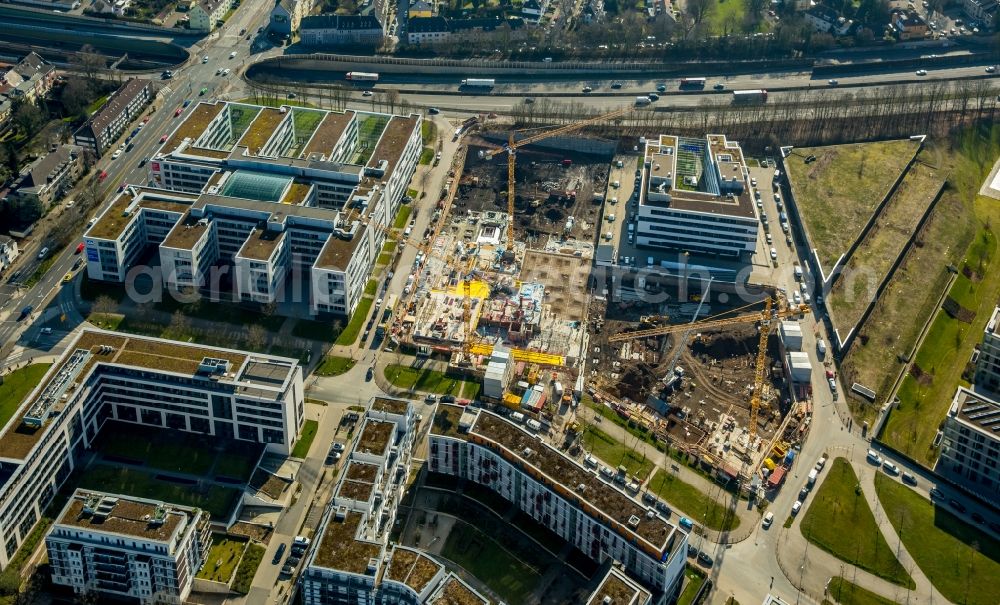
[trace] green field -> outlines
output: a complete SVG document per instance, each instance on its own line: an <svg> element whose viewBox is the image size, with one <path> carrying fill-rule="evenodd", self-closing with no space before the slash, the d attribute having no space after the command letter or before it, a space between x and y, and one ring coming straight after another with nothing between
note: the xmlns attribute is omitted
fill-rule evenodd
<svg viewBox="0 0 1000 605"><path fill-rule="evenodd" d="M314 373L319 376L337 376L345 373L354 367L356 362L352 358L330 355L325 357Z"/></svg>
<svg viewBox="0 0 1000 605"><path fill-rule="evenodd" d="M437 394L449 394L458 397L474 398L478 393L480 385L478 383L450 377L441 372L428 369L413 368L401 365L391 364L384 369L383 374L390 383L399 388Z"/></svg>
<svg viewBox="0 0 1000 605"><path fill-rule="evenodd" d="M719 531L727 531L735 529L740 525L740 518L726 506L721 505L704 493L665 470L659 468L647 487L665 501L684 512L690 519L711 529ZM717 490L726 498L732 497L721 488Z"/></svg>
<svg viewBox="0 0 1000 605"><path fill-rule="evenodd" d="M816 248L825 271L829 271L837 260L853 243L879 203L917 150L917 143L905 140L805 148L796 148L786 161L797 207L808 232L811 244ZM818 158L807 165L803 159L811 155Z"/></svg>
<svg viewBox="0 0 1000 605"><path fill-rule="evenodd" d="M996 581L1000 576L1000 542L990 537L980 529L963 522L943 508L936 507L917 493L894 479L880 473L875 476L875 486L886 516L900 536L903 544L918 566L940 592L952 602L967 605L995 605L1000 602L1000 584Z"/></svg>
<svg viewBox="0 0 1000 605"><path fill-rule="evenodd" d="M318 422L314 420L305 420L302 427L301 434L292 451L291 456L298 458L305 458L308 454L310 448L315 438L318 428Z"/></svg>
<svg viewBox="0 0 1000 605"><path fill-rule="evenodd" d="M698 593L705 580L705 574L700 570L688 564L685 570L682 591L677 601L677 605L690 605Z"/></svg>
<svg viewBox="0 0 1000 605"><path fill-rule="evenodd" d="M459 522L454 525L441 551L441 556L456 563L470 573L509 603L524 603L541 579L539 572L521 561L484 533L463 522Z"/></svg>
<svg viewBox="0 0 1000 605"><path fill-rule="evenodd" d="M413 208L409 205L401 205L394 219L393 228L400 230L406 227Z"/></svg>
<svg viewBox="0 0 1000 605"><path fill-rule="evenodd" d="M361 332L362 327L367 320L372 305L374 301L370 296L364 296L358 304L345 328L339 334L335 342L337 345L350 346L354 344Z"/></svg>
<svg viewBox="0 0 1000 605"><path fill-rule="evenodd" d="M247 549L237 569L235 578L231 587L235 591L241 594L247 594L250 590L253 578L264 556L266 550L263 546L256 544L250 544Z"/></svg>
<svg viewBox="0 0 1000 605"><path fill-rule="evenodd" d="M613 468L624 466L629 474L644 480L652 471L654 467L654 462L633 449L629 448L594 426L589 425L585 427L582 439L582 443L584 448Z"/></svg>
<svg viewBox="0 0 1000 605"><path fill-rule="evenodd" d="M212 545L205 562L195 577L217 582L228 583L236 568L247 545L246 539L240 538L233 538L220 533L212 533Z"/></svg>
<svg viewBox="0 0 1000 605"><path fill-rule="evenodd" d="M14 415L27 396L39 383L52 364L48 363L38 363L23 367L3 376L0 386L0 426L4 426Z"/></svg>
<svg viewBox="0 0 1000 605"><path fill-rule="evenodd" d="M835 577L830 580L827 592L830 600L824 600L824 605L828 603L838 603L841 605L893 605L897 602L892 600L871 592L852 583L842 577Z"/></svg>
<svg viewBox="0 0 1000 605"><path fill-rule="evenodd" d="M152 474L124 468L118 468L97 464L87 469L80 477L80 487L112 493L133 496L200 508L209 512L213 519L220 520L227 519L232 512L241 493L235 489L214 485L196 486L158 480Z"/></svg>
<svg viewBox="0 0 1000 605"><path fill-rule="evenodd" d="M913 580L897 560L893 549L888 544L879 530L872 512L858 484L858 479L849 462L844 458L838 457L830 464L819 488L809 495L806 505L806 511L799 527L806 539L838 558L901 586L915 587Z"/></svg>

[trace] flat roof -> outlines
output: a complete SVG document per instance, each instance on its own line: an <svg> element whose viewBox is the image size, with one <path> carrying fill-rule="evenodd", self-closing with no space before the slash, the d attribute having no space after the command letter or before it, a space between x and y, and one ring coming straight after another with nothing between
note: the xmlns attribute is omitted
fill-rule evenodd
<svg viewBox="0 0 1000 605"><path fill-rule="evenodd" d="M361 512L347 511L342 520L338 518L337 510L332 510L329 516L312 563L325 568L363 575L367 570L370 559L379 557L382 550L381 545L357 539L363 517Z"/></svg>
<svg viewBox="0 0 1000 605"><path fill-rule="evenodd" d="M445 580L427 601L428 605L489 605L490 601L477 593L454 574L449 574Z"/></svg>
<svg viewBox="0 0 1000 605"><path fill-rule="evenodd" d="M376 166L380 160L386 160L388 164L385 170L386 174L391 174L395 169L410 137L417 125L417 119L413 117L406 117L394 116L388 122L367 164L370 168Z"/></svg>
<svg viewBox="0 0 1000 605"><path fill-rule="evenodd" d="M204 102L199 102L181 124L161 149L161 153L168 154L176 151L185 139L191 139L192 144L204 132L208 125L227 105L223 102L218 102L211 104ZM221 157L226 157L227 153Z"/></svg>
<svg viewBox="0 0 1000 605"><path fill-rule="evenodd" d="M171 506L132 499L124 496L78 491L73 495L56 524L87 530L104 532L152 541L167 542L187 519L188 514Z"/></svg>
<svg viewBox="0 0 1000 605"><path fill-rule="evenodd" d="M494 414L480 410L469 434L470 437L478 437L505 450L506 456L525 468L532 468L544 475L549 483L555 485L562 496L568 500L588 505L613 521L621 533L641 538L661 553L666 550L675 530L674 526L658 515L647 516L647 509L615 487L599 479L597 475L587 470L536 437L510 422Z"/></svg>
<svg viewBox="0 0 1000 605"><path fill-rule="evenodd" d="M242 137L237 146L246 146L252 155L259 155L260 150L264 147L274 134L281 122L289 115L288 111L283 112L274 108L263 108L258 114Z"/></svg>
<svg viewBox="0 0 1000 605"><path fill-rule="evenodd" d="M190 250L201 238L208 230L211 223L207 221L203 222L199 218L192 216L189 211L175 225L164 240L161 245L167 247L179 249Z"/></svg>
<svg viewBox="0 0 1000 605"><path fill-rule="evenodd" d="M355 451L382 456L386 453L391 444L396 427L396 423L385 421L377 420L370 418L366 418L364 425L359 436Z"/></svg>
<svg viewBox="0 0 1000 605"><path fill-rule="evenodd" d="M92 227L85 232L84 237L91 238L113 240L117 239L128 225L139 213L134 209L127 217L123 215L134 205L136 209L144 208L178 213L183 214L198 197L187 193L140 187L127 187L113 199L111 204Z"/></svg>
<svg viewBox="0 0 1000 605"><path fill-rule="evenodd" d="M330 155L333 149L339 141L356 115L355 111L348 111L341 113L329 112L316 129L302 153L302 157L307 157L313 153L319 153L326 157Z"/></svg>
<svg viewBox="0 0 1000 605"><path fill-rule="evenodd" d="M407 585L419 595L444 567L422 553L408 548L396 546L390 554L389 564L385 573L385 578Z"/></svg>
<svg viewBox="0 0 1000 605"><path fill-rule="evenodd" d="M1000 403L984 396L979 395L963 386L958 388L950 411L950 415L972 426L996 440L1000 440Z"/></svg>
<svg viewBox="0 0 1000 605"><path fill-rule="evenodd" d="M238 255L242 257L254 260L266 261L270 258L274 251L286 235L286 231L276 231L257 228L250 235L244 243L239 252Z"/></svg>
<svg viewBox="0 0 1000 605"><path fill-rule="evenodd" d="M409 408L410 404L409 400L381 397L375 397L372 404L371 409L399 415L404 415Z"/></svg>
<svg viewBox="0 0 1000 605"><path fill-rule="evenodd" d="M644 605L651 599L651 594L625 575L615 567L611 567L598 587L587 601L587 605L603 605L605 598L611 598L609 602L615 605Z"/></svg>
<svg viewBox="0 0 1000 605"><path fill-rule="evenodd" d="M311 183L306 183L295 181L290 185L281 202L283 204L298 206L304 202L311 187Z"/></svg>
<svg viewBox="0 0 1000 605"><path fill-rule="evenodd" d="M367 224L361 224L351 240L345 240L338 237L332 233L321 250L315 262L315 266L345 270L350 262L354 252L358 247L362 239L364 232L367 228Z"/></svg>
<svg viewBox="0 0 1000 605"><path fill-rule="evenodd" d="M465 410L463 407L449 404L438 404L431 429L431 433L439 435L464 439L464 435L459 431L460 421L461 417Z"/></svg>
<svg viewBox="0 0 1000 605"><path fill-rule="evenodd" d="M112 240L117 238L135 217L134 215L123 216L126 210L133 200L132 192L127 188L113 199L112 203L100 217L96 223L85 232L85 237L89 237Z"/></svg>
<svg viewBox="0 0 1000 605"><path fill-rule="evenodd" d="M350 460L345 475L345 479L374 483L377 476L379 467L378 465L362 462L355 460Z"/></svg>
<svg viewBox="0 0 1000 605"><path fill-rule="evenodd" d="M1000 328L998 325L998 319L1000 319L1000 306L996 306L994 310L988 323L984 331L992 335L997 335Z"/></svg>

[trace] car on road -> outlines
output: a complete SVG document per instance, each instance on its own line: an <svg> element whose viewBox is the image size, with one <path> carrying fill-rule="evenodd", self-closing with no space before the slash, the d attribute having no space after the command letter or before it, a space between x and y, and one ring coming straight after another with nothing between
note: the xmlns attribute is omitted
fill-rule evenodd
<svg viewBox="0 0 1000 605"><path fill-rule="evenodd" d="M247 30L246 28L241 28L239 35L241 36L245 34Z"/></svg>
<svg viewBox="0 0 1000 605"><path fill-rule="evenodd" d="M102 181L106 179L108 175L107 171L102 171L99 176L99 181Z"/></svg>
<svg viewBox="0 0 1000 605"><path fill-rule="evenodd" d="M118 159L122 154L124 152L120 149L117 149L112 155L111 159L114 160Z"/></svg>
<svg viewBox="0 0 1000 605"><path fill-rule="evenodd" d="M656 90L661 93L667 92L666 91L667 89L666 85L662 85L662 84L658 86L657 85Z"/></svg>
<svg viewBox="0 0 1000 605"><path fill-rule="evenodd" d="M986 73L993 73L996 71L996 67L994 66L987 66L985 69Z"/></svg>
<svg viewBox="0 0 1000 605"><path fill-rule="evenodd" d="M940 490L936 488L929 489L929 496L932 500L937 499L944 499L944 494Z"/></svg>
<svg viewBox="0 0 1000 605"><path fill-rule="evenodd" d="M67 272L62 280L63 283L67 283L71 281L73 278L73 273L71 272Z"/></svg>
<svg viewBox="0 0 1000 605"><path fill-rule="evenodd" d="M659 99L659 95L655 93L650 93L646 96L648 97L650 101L658 101Z"/></svg>
<svg viewBox="0 0 1000 605"><path fill-rule="evenodd" d="M368 90L364 90L362 94L363 97L370 97L373 95L372 91Z"/></svg>
<svg viewBox="0 0 1000 605"><path fill-rule="evenodd" d="M903 482L913 486L916 486L918 483L916 476L908 472L902 472L901 478Z"/></svg>
<svg viewBox="0 0 1000 605"><path fill-rule="evenodd" d="M589 86L585 86L582 88L582 92L584 93L588 93L592 92L593 88Z"/></svg>
<svg viewBox="0 0 1000 605"><path fill-rule="evenodd" d="M186 108L190 105L191 101L190 99L185 99L182 104L182 108Z"/></svg>
<svg viewBox="0 0 1000 605"><path fill-rule="evenodd" d="M836 86L839 84L838 80L834 79L830 79L829 81L828 79L828 85L832 87Z"/></svg>
<svg viewBox="0 0 1000 605"><path fill-rule="evenodd" d="M955 499L951 498L948 503L951 507L960 513L964 514L967 510L965 506Z"/></svg>
<svg viewBox="0 0 1000 605"><path fill-rule="evenodd" d="M918 76L925 76L927 75L927 71L923 69L919 69L921 70L918 70L914 73Z"/></svg>
<svg viewBox="0 0 1000 605"><path fill-rule="evenodd" d="M793 515L797 515L799 511L800 511L802 506L802 502L801 501L797 501L793 503L791 510L791 514Z"/></svg>
<svg viewBox="0 0 1000 605"><path fill-rule="evenodd" d="M280 563L283 555L286 548L286 543L280 543L278 548L272 560L272 564L276 565Z"/></svg>
<svg viewBox="0 0 1000 605"><path fill-rule="evenodd" d="M203 96L208 92L208 88L206 87L202 87L199 92L199 96Z"/></svg>
<svg viewBox="0 0 1000 605"><path fill-rule="evenodd" d="M524 103L527 104L532 104L535 102L534 98L530 97L528 97L524 99Z"/></svg>
<svg viewBox="0 0 1000 605"><path fill-rule="evenodd" d="M52 333L52 328L48 327L45 327L41 329L40 333L43 335L51 335Z"/></svg>
<svg viewBox="0 0 1000 605"><path fill-rule="evenodd" d="M208 55L204 55L202 61L203 64L207 64L209 61L209 57Z"/></svg>
<svg viewBox="0 0 1000 605"><path fill-rule="evenodd" d="M985 518L978 512L972 512L971 517L976 523L981 524L985 524Z"/></svg>
<svg viewBox="0 0 1000 605"><path fill-rule="evenodd" d="M174 117L176 118L176 117L180 116L183 110L182 108L177 108L174 113ZM166 138L166 135L164 135L164 138Z"/></svg>
<svg viewBox="0 0 1000 605"><path fill-rule="evenodd" d="M713 90L719 91L724 90L725 86L721 83L718 83L713 86Z"/></svg>
<svg viewBox="0 0 1000 605"><path fill-rule="evenodd" d="M435 107L429 107L428 112L432 115L436 115L440 113L439 109Z"/></svg>
<svg viewBox="0 0 1000 605"><path fill-rule="evenodd" d="M610 87L613 89L621 89L622 87L622 83L616 81L611 83Z"/></svg>
<svg viewBox="0 0 1000 605"><path fill-rule="evenodd" d="M149 158L147 157L143 157L138 164L139 167L142 167L148 162Z"/></svg>
<svg viewBox="0 0 1000 605"><path fill-rule="evenodd" d="M81 258L77 258L72 267L73 271L79 268L83 263L83 259Z"/></svg>
<svg viewBox="0 0 1000 605"><path fill-rule="evenodd" d="M765 529L769 528L772 525L774 517L774 513L769 511L764 516L762 522L762 527Z"/></svg>
<svg viewBox="0 0 1000 605"><path fill-rule="evenodd" d="M232 51L229 56L229 59L232 59L236 57L237 55L237 51Z"/></svg>
<svg viewBox="0 0 1000 605"><path fill-rule="evenodd" d="M80 242L76 248L74 254L79 254L84 250L85 246L84 242Z"/></svg>
<svg viewBox="0 0 1000 605"><path fill-rule="evenodd" d="M30 316L33 310L33 307L29 305L29 306L24 307L21 311L17 321L21 321L27 317Z"/></svg>
<svg viewBox="0 0 1000 605"><path fill-rule="evenodd" d="M701 564L706 567L712 567L714 563L713 559L709 555L703 551L699 551L697 557L697 561Z"/></svg>
<svg viewBox="0 0 1000 605"><path fill-rule="evenodd" d="M895 476L899 474L899 469L895 464L887 460L883 462L882 467L885 473Z"/></svg>
<svg viewBox="0 0 1000 605"><path fill-rule="evenodd" d="M369 367L366 373L366 379L365 377L366 382L370 382L373 379L374 375L374 369L373 367Z"/></svg>

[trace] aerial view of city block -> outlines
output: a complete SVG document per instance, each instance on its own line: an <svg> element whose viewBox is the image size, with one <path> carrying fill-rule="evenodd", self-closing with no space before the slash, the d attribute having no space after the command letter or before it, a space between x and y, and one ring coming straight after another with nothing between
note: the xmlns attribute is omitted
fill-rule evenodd
<svg viewBox="0 0 1000 605"><path fill-rule="evenodd" d="M1000 3L988 0L0 0L0 605L99 604L170 605L1000 605L1000 232Z"/></svg>

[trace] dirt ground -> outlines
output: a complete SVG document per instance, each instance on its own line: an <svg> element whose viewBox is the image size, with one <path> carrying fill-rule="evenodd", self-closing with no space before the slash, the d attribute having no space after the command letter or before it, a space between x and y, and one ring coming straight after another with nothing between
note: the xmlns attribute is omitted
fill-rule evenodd
<svg viewBox="0 0 1000 605"><path fill-rule="evenodd" d="M574 217L574 225L566 236L589 241L593 239L593 225L599 220L600 202L594 202L594 194L604 192L610 168L606 160L560 152L519 151L517 155L515 196L516 222L515 227L520 241L530 241L543 235L563 235L569 217ZM479 158L478 149L473 147L468 155L453 207L458 210L485 211L492 210L506 212L508 179L506 155L498 155L492 161ZM567 158L573 163L567 167L562 164Z"/></svg>
<svg viewBox="0 0 1000 605"><path fill-rule="evenodd" d="M545 284L546 299L545 303L550 306L552 312L567 321L582 321L586 314L586 291L587 281L590 271L590 260L532 250L525 252L520 278L524 282L536 281Z"/></svg>

